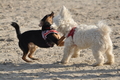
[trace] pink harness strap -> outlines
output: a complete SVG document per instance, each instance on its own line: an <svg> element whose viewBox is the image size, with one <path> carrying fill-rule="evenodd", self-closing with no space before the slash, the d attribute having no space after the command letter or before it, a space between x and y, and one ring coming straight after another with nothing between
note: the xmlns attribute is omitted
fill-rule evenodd
<svg viewBox="0 0 120 80"><path fill-rule="evenodd" d="M55 30L47 30L42 32L42 36L44 39L45 41L46 39L48 34L53 33L59 33Z"/></svg>
<svg viewBox="0 0 120 80"><path fill-rule="evenodd" d="M67 36L67 37L72 36L73 39L74 32L76 28L77 27L73 27L70 31L68 35Z"/></svg>

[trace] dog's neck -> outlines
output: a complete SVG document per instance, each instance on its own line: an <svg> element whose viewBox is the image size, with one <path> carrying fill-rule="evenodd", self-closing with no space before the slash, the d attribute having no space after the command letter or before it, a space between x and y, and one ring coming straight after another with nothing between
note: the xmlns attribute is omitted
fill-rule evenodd
<svg viewBox="0 0 120 80"><path fill-rule="evenodd" d="M42 25L42 30L51 30L52 28L51 29L51 24L49 22L45 22L43 26Z"/></svg>
<svg viewBox="0 0 120 80"><path fill-rule="evenodd" d="M65 25L61 25L56 29L64 35L67 35L71 30L73 27L77 27L77 25L73 25L72 23L72 25L68 25L64 24Z"/></svg>

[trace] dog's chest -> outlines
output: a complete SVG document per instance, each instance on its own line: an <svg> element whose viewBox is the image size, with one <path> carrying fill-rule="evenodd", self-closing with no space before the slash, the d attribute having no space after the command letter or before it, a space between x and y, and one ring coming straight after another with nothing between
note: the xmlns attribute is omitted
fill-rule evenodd
<svg viewBox="0 0 120 80"><path fill-rule="evenodd" d="M47 37L47 35L48 35L52 33L59 33L55 30L44 30L46 31L42 31L42 36L45 41Z"/></svg>

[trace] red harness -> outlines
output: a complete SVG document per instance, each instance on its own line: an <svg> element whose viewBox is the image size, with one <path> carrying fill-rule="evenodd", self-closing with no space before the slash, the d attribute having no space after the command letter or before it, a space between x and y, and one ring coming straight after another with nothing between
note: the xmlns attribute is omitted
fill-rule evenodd
<svg viewBox="0 0 120 80"><path fill-rule="evenodd" d="M50 33L54 33L58 34L59 33L55 30L44 30L46 31L42 31L42 36L43 38L46 42L48 46L53 47L53 44L50 43L46 41L47 37L47 35L52 34Z"/></svg>
<svg viewBox="0 0 120 80"><path fill-rule="evenodd" d="M48 34L53 33L57 33L55 34L59 33L55 30L47 30L42 32L42 37L46 40Z"/></svg>
<svg viewBox="0 0 120 80"><path fill-rule="evenodd" d="M67 36L67 37L72 36L72 39L76 28L77 27L73 27L70 31L68 35Z"/></svg>

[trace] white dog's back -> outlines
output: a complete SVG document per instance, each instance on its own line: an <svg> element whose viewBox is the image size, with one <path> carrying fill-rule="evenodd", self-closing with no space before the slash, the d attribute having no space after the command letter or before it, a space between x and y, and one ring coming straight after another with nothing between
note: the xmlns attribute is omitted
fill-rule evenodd
<svg viewBox="0 0 120 80"><path fill-rule="evenodd" d="M98 25L83 25L83 24L78 27L77 28L76 30L73 38L74 44L78 46L83 49L84 48L90 47L94 45L94 44L98 44L96 45L104 43L105 44L104 40L105 42L105 38L106 39L111 36L108 35L111 33L111 30L106 24L99 22Z"/></svg>

